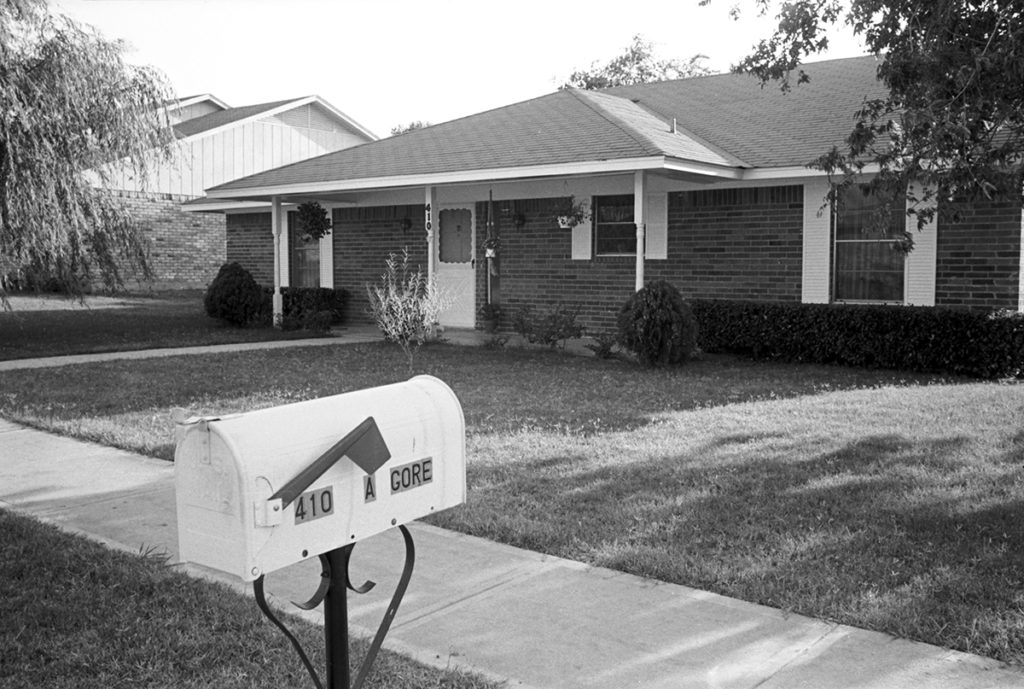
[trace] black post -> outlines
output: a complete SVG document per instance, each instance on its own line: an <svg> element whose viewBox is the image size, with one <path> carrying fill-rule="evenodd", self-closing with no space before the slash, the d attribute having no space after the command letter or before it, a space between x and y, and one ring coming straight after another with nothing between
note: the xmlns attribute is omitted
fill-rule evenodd
<svg viewBox="0 0 1024 689"><path fill-rule="evenodd" d="M330 565L331 576L329 588L324 599L324 626L325 632L327 689L350 689L350 674L347 599L347 582L349 559L354 545L348 545L325 553Z"/></svg>

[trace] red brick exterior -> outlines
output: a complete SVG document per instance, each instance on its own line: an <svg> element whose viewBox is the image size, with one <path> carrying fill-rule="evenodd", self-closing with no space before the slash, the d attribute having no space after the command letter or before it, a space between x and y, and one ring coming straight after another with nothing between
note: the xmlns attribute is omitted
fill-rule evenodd
<svg viewBox="0 0 1024 689"><path fill-rule="evenodd" d="M668 260L645 260L645 281L664 279L676 285L687 298L721 298L778 301L799 301L801 288L802 226L802 186L680 192L669 194ZM554 218L557 200L522 200L499 203L500 265L500 299L507 314L524 305L547 310L559 304L580 307L579 321L592 331L614 328L616 312L635 287L635 256L595 257L590 260L571 260L571 231L558 228ZM516 229L510 220L518 212L526 222ZM483 302L484 286L478 283L478 302ZM484 229L480 224L477 237L482 237ZM486 217L478 207L478 218Z"/></svg>
<svg viewBox="0 0 1024 689"><path fill-rule="evenodd" d="M1017 310L1020 298L1021 226L1021 207L1010 203L975 204L961 210L960 218L955 220L939 216L938 227L936 269L936 306L994 309L1007 308Z"/></svg>
<svg viewBox="0 0 1024 689"><path fill-rule="evenodd" d="M670 193L668 204L667 259L645 261L645 280L665 279L678 286L686 298L718 298L798 303L801 298L803 191L802 185L733 189L714 189ZM572 231L559 228L555 219L561 199L523 199L494 202L494 227L501 244L492 283L493 299L503 306L502 329L510 328L510 316L522 305L545 311L559 304L579 308L579 320L591 333L613 328L617 310L635 288L635 256L595 257L588 260L572 260ZM967 213L958 223L939 220L936 302L941 306L1016 308L1019 296L1021 211L1008 206L992 206ZM370 322L365 285L379 281L387 255L409 248L411 264L425 271L427 260L422 205L333 209L334 285L350 291L349 322ZM227 259L243 262L261 284L272 284L273 255L269 213L229 215L227 225ZM488 203L476 203L477 307L485 303L487 290L487 260L484 253ZM407 217L410 228L402 228Z"/></svg>
<svg viewBox="0 0 1024 689"><path fill-rule="evenodd" d="M358 208L333 209L334 288L344 288L350 293L347 320L352 323L372 323L366 289L367 284L378 284L385 269L385 261L390 252L400 256L404 248L408 249L410 266L427 274L427 247L423 221L425 213L423 205ZM409 219L409 229L403 229L403 220Z"/></svg>
<svg viewBox="0 0 1024 689"><path fill-rule="evenodd" d="M226 225L224 216L216 213L193 213L182 211L179 205L191 197L166 194L145 194L130 192L119 192L122 200L130 211L148 244L149 259L153 274L153 286L162 289L189 288L206 288L226 259L225 237Z"/></svg>
<svg viewBox="0 0 1024 689"><path fill-rule="evenodd" d="M274 255L271 215L268 211L258 213L232 214L227 215L226 243L227 251L227 261L238 262L249 271L260 285L272 287L274 283L273 277Z"/></svg>

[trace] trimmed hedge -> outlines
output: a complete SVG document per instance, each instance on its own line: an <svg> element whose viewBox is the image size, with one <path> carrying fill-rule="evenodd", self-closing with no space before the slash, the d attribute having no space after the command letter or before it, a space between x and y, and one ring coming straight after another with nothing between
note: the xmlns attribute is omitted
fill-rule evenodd
<svg viewBox="0 0 1024 689"><path fill-rule="evenodd" d="M342 288L282 287L284 328L295 329L313 324L317 326L309 329L318 330L326 330L327 325L344 323L349 296L348 291ZM272 319L272 307L273 287L264 287L263 322L270 323Z"/></svg>
<svg viewBox="0 0 1024 689"><path fill-rule="evenodd" d="M706 352L731 353L765 359L956 374L983 378L1024 377L1024 314L1007 311L984 313L925 307L768 303L710 300L693 300L691 306L700 326L698 344Z"/></svg>

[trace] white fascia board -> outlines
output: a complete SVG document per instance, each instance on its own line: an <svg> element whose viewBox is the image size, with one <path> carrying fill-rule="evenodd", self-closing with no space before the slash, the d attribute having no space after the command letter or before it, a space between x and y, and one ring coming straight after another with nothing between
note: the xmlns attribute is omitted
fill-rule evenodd
<svg viewBox="0 0 1024 689"><path fill-rule="evenodd" d="M162 106L164 110L170 110L179 109L207 101L211 102L223 109L227 109L231 108L228 104L211 94L203 94L179 101L171 105Z"/></svg>
<svg viewBox="0 0 1024 689"><path fill-rule="evenodd" d="M220 212L267 209L271 208L269 202L253 201L244 201L237 200L230 201L196 204L191 205L183 204L179 206L180 210L191 213L208 212Z"/></svg>
<svg viewBox="0 0 1024 689"><path fill-rule="evenodd" d="M665 158L664 163L660 169L697 175L714 177L719 179L734 180L744 179L744 172L743 168L721 166L675 158Z"/></svg>
<svg viewBox="0 0 1024 689"><path fill-rule="evenodd" d="M826 172L803 166L788 166L786 167L762 168L752 168L743 171L742 180L764 180L817 177L827 176ZM876 174L879 170L879 165L872 163L865 166L861 173L865 174Z"/></svg>
<svg viewBox="0 0 1024 689"><path fill-rule="evenodd" d="M658 156L651 157L592 161L521 167L456 171L418 175L382 177L295 184L225 190L209 189L206 193L211 198L256 198L294 194L309 194L452 184L518 180L542 177L584 176L588 175L669 169L730 179L741 179L741 170L690 162Z"/></svg>
<svg viewBox="0 0 1024 689"><path fill-rule="evenodd" d="M317 103L328 111L347 126L355 130L359 133L367 137L372 141L376 141L381 138L365 127L354 120L318 95L310 97Z"/></svg>

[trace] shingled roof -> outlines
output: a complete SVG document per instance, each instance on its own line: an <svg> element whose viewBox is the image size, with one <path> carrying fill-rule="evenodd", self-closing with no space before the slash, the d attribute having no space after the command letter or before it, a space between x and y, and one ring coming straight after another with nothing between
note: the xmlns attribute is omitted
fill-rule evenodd
<svg viewBox="0 0 1024 689"><path fill-rule="evenodd" d="M598 92L566 90L241 178L208 190L214 196L240 196L243 190L339 183L425 175L664 157L725 169L803 166L846 138L852 127L854 113L866 99L884 95L884 86L876 79L876 58L863 57L812 63L803 67L812 80L783 94L773 83L762 87L752 76L727 74L616 88Z"/></svg>

